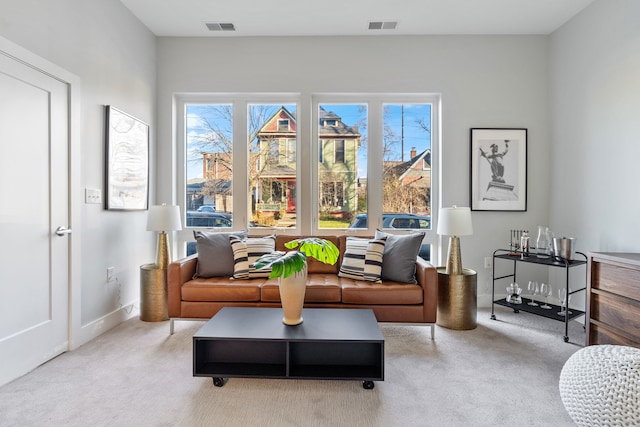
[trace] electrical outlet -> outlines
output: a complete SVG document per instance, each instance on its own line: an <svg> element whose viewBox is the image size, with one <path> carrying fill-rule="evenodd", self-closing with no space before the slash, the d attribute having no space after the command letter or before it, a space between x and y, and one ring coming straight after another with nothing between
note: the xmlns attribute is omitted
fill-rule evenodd
<svg viewBox="0 0 640 427"><path fill-rule="evenodd" d="M85 188L85 203L88 204L102 204L101 190L99 189Z"/></svg>
<svg viewBox="0 0 640 427"><path fill-rule="evenodd" d="M106 271L107 278L107 282L111 282L113 280L114 276L114 272L115 268L113 267L108 267Z"/></svg>
<svg viewBox="0 0 640 427"><path fill-rule="evenodd" d="M492 257L485 257L484 260L484 268L487 269L491 269L492 267Z"/></svg>

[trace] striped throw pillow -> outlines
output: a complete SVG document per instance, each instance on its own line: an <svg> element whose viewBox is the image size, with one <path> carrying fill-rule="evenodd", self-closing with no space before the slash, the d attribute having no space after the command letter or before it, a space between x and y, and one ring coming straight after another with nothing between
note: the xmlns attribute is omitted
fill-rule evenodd
<svg viewBox="0 0 640 427"><path fill-rule="evenodd" d="M242 239L235 236L230 236L229 238L234 258L234 271L233 278L238 279L247 279L261 277L268 277L272 269L266 269L256 270L253 265L258 258L265 254L272 253L275 249L275 236L269 236L258 238L250 238Z"/></svg>
<svg viewBox="0 0 640 427"><path fill-rule="evenodd" d="M347 237L345 252L343 256L343 260L338 276L342 277L379 283L381 282L382 262L382 257L384 250L386 238L369 240L363 238Z"/></svg>

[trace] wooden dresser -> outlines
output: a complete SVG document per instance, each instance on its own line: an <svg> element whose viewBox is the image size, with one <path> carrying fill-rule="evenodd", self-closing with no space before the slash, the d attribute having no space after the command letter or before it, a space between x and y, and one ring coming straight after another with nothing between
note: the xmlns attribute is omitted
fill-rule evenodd
<svg viewBox="0 0 640 427"><path fill-rule="evenodd" d="M640 253L599 253L595 252L589 254L586 318L586 345L605 344L627 345L640 348Z"/></svg>

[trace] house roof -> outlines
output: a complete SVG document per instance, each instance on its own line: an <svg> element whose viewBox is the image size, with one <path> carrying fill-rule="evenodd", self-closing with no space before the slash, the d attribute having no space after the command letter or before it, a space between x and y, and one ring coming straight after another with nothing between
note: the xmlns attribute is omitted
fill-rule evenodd
<svg viewBox="0 0 640 427"><path fill-rule="evenodd" d="M392 171L401 179L404 178L404 175L425 158L430 167L431 165L431 153L430 149L427 149L412 158L408 161L402 162L395 162L391 161L385 162L387 165L391 166ZM395 165L392 163L397 163Z"/></svg>
<svg viewBox="0 0 640 427"><path fill-rule="evenodd" d="M286 135L295 134L296 130L296 118L294 113L289 112L287 108L283 106L270 117L258 131L256 135L260 136L271 135L272 138L276 135ZM343 123L341 117L332 111L327 111L320 106L319 113L319 117L320 125L325 120L329 119L336 120L336 125L321 125L318 132L321 138L327 138L339 136L358 138L361 136L358 130L358 126L349 126ZM276 126L273 125L274 121L280 118L284 113L294 124L289 131L278 131Z"/></svg>

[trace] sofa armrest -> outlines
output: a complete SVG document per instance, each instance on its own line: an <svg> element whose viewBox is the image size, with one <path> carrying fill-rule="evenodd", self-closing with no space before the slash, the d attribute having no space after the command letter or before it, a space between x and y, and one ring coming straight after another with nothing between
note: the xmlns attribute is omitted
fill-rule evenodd
<svg viewBox="0 0 640 427"><path fill-rule="evenodd" d="M168 265L167 276L168 306L168 317L181 317L181 288L183 284L192 279L195 273L198 260L197 253L172 262Z"/></svg>
<svg viewBox="0 0 640 427"><path fill-rule="evenodd" d="M438 293L438 280L437 269L429 262L418 256L416 263L416 279L418 283L423 289L424 315L425 321L428 323L436 323Z"/></svg>

